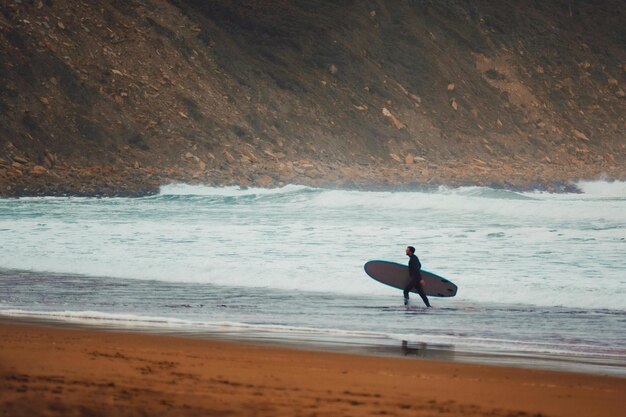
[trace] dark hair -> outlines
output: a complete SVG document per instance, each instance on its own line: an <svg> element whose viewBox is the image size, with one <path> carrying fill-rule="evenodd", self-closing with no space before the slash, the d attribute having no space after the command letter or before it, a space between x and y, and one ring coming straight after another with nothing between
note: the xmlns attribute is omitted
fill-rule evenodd
<svg viewBox="0 0 626 417"><path fill-rule="evenodd" d="M411 254L414 254L415 252L415 248L412 246L408 246L406 247L410 250Z"/></svg>

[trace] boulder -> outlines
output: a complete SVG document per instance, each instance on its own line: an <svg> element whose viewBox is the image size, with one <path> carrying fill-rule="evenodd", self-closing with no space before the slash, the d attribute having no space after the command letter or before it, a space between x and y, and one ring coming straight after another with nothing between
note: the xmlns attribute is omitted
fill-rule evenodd
<svg viewBox="0 0 626 417"><path fill-rule="evenodd" d="M587 141L590 141L590 139L582 132L574 128L572 132L576 138Z"/></svg>
<svg viewBox="0 0 626 417"><path fill-rule="evenodd" d="M224 156L226 160L229 164L233 164L236 161L232 154L227 151L224 151Z"/></svg>
<svg viewBox="0 0 626 417"><path fill-rule="evenodd" d="M312 161L305 159L298 161L299 166L304 169L307 170L311 170L316 168L315 165Z"/></svg>
<svg viewBox="0 0 626 417"><path fill-rule="evenodd" d="M279 163L277 168L280 174L288 174L292 173L294 169L293 164L289 161L286 163Z"/></svg>
<svg viewBox="0 0 626 417"><path fill-rule="evenodd" d="M273 184L274 180L268 175L262 175L257 178L254 180L255 185L262 187L267 187Z"/></svg>
<svg viewBox="0 0 626 417"><path fill-rule="evenodd" d="M406 126L399 121L387 108L383 108L382 110L382 114L389 119L392 124L399 130L405 128Z"/></svg>
<svg viewBox="0 0 626 417"><path fill-rule="evenodd" d="M56 155L51 152L47 150L44 153L44 154L42 162L45 167L49 169L53 168L56 163L57 157L56 159Z"/></svg>
<svg viewBox="0 0 626 417"><path fill-rule="evenodd" d="M30 175L36 176L40 176L45 174L48 172L46 168L40 165L35 165L29 172Z"/></svg>
<svg viewBox="0 0 626 417"><path fill-rule="evenodd" d="M410 93L409 96L415 103L419 105L422 101L420 97L414 94Z"/></svg>
<svg viewBox="0 0 626 417"><path fill-rule="evenodd" d="M244 151L243 153L250 161L254 163L258 162L258 159L252 152L248 151Z"/></svg>

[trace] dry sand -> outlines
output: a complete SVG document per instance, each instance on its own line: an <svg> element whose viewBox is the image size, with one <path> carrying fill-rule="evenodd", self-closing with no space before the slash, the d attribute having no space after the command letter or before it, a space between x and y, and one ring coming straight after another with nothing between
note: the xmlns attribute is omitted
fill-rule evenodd
<svg viewBox="0 0 626 417"><path fill-rule="evenodd" d="M623 417L626 378L420 360L298 350L257 345L144 334L45 327L37 325L0 323L0 416L157 416L161 415L210 416L488 416L598 416Z"/></svg>

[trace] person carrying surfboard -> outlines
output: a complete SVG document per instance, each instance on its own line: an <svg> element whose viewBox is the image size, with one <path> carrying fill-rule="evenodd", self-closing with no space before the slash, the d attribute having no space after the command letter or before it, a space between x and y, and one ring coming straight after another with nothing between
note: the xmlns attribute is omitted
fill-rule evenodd
<svg viewBox="0 0 626 417"><path fill-rule="evenodd" d="M409 293L414 287L427 307L431 307L428 299L423 289L420 270L421 268L421 264L418 258L415 254L415 248L412 246L407 246L405 253L410 258L408 264L410 280L404 290L404 304L408 306L409 298Z"/></svg>

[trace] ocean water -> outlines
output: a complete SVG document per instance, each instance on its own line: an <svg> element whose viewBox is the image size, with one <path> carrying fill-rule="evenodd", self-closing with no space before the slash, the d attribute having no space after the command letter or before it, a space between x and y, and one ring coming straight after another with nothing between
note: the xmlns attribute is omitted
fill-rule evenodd
<svg viewBox="0 0 626 417"><path fill-rule="evenodd" d="M518 358L525 366L535 364L626 376L626 182L579 182L580 194L525 193L476 187L413 192L370 192L317 189L293 185L278 189L215 188L185 185L165 185L157 196L141 198L36 198L0 199L0 318L50 320L85 325L188 334L278 340L305 343L397 349L406 354L444 351L453 356L476 353L505 358ZM362 264L374 258L406 263L405 246L414 245L424 268L457 283L459 291L455 298L431 298L432 309L425 309L417 296L404 308L400 291L379 284L366 276Z"/></svg>

